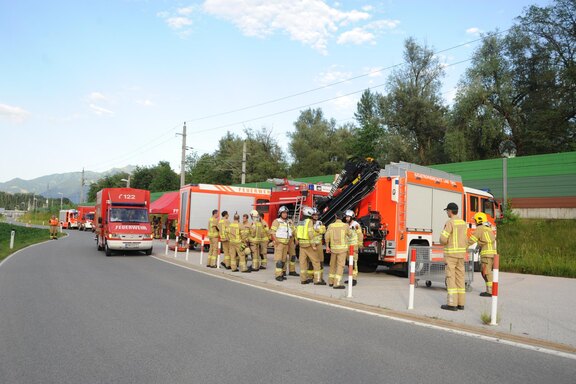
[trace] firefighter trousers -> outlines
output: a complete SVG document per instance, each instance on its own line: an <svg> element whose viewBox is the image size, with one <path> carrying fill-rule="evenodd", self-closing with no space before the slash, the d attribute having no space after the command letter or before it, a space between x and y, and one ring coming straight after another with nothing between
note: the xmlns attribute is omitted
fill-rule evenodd
<svg viewBox="0 0 576 384"><path fill-rule="evenodd" d="M208 259L208 266L216 266L217 259L218 253L218 246L219 238L217 237L212 237L214 238L209 238L210 244Z"/></svg>
<svg viewBox="0 0 576 384"><path fill-rule="evenodd" d="M305 246L307 247L300 246L299 260L300 268L300 278L301 282L303 282L312 279L316 282L320 281L316 279L320 276L320 264L317 259L317 255L316 250L313 249L311 245ZM312 263L313 271L311 275L308 266L309 262Z"/></svg>
<svg viewBox="0 0 576 384"><path fill-rule="evenodd" d="M342 280L344 268L348 252L346 250L336 251L332 250L330 261L329 279L328 280L329 285L338 286L342 285Z"/></svg>
<svg viewBox="0 0 576 384"><path fill-rule="evenodd" d="M486 292L492 294L493 278L493 264L494 260L493 256L491 257L481 256L481 273L486 283Z"/></svg>
<svg viewBox="0 0 576 384"><path fill-rule="evenodd" d="M260 268L260 259L261 261L260 252L260 244L258 243L250 243L250 247L252 260L252 269L257 270Z"/></svg>
<svg viewBox="0 0 576 384"><path fill-rule="evenodd" d="M446 267L446 274L447 296L447 305L452 306L465 306L465 280L464 257L459 257L449 256L445 255Z"/></svg>
<svg viewBox="0 0 576 384"><path fill-rule="evenodd" d="M278 242L275 244L274 251L275 277L282 276L286 264L288 252L288 244Z"/></svg>
<svg viewBox="0 0 576 384"><path fill-rule="evenodd" d="M268 258L267 260L268 246L269 243L268 240L261 242L259 243L260 249L261 265L262 267L266 267L267 266Z"/></svg>

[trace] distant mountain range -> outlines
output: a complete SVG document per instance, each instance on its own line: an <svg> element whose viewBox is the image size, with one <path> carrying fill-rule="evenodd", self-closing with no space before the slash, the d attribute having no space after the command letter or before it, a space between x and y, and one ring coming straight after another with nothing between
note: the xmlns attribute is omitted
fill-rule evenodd
<svg viewBox="0 0 576 384"><path fill-rule="evenodd" d="M0 182L0 191L11 193L34 193L49 198L60 198L60 192L64 197L69 199L76 204L80 202L81 193L81 189L82 172L69 172L71 173L54 174L40 177L30 180L25 180L18 178L13 179L6 182ZM82 195L85 201L90 184L106 176L122 172L130 173L135 170L136 166L131 165L121 168L115 168L101 173L89 171L84 171L84 190Z"/></svg>

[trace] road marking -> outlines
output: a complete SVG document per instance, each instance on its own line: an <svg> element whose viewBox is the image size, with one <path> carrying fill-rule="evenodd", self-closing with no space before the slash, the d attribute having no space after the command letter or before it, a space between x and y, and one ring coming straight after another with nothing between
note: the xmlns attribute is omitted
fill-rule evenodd
<svg viewBox="0 0 576 384"><path fill-rule="evenodd" d="M195 266L194 267L180 264L157 256L150 256L153 258L160 261L176 266L196 272L233 282L286 296L317 303L337 308L344 309L360 313L419 326L426 328L444 331L450 333L474 338L495 343L502 344L533 351L576 360L576 354L560 351L496 337L484 335L477 333L455 329L434 324L426 323L422 321L412 320L370 311L330 302L319 298L313 298L299 295L292 293L266 287L261 285L268 283L243 280L239 277L223 274L216 274L211 271L204 271Z"/></svg>

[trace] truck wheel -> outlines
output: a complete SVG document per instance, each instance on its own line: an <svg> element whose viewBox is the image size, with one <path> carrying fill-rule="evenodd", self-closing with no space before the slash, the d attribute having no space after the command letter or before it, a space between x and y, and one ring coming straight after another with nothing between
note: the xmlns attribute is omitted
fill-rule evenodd
<svg viewBox="0 0 576 384"><path fill-rule="evenodd" d="M106 257L107 256L111 256L112 254L112 253L108 246L108 245L106 241L104 248Z"/></svg>

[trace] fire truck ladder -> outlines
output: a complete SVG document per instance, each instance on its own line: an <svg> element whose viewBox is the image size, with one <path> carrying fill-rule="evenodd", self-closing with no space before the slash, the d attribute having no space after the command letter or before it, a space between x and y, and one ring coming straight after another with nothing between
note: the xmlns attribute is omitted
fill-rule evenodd
<svg viewBox="0 0 576 384"><path fill-rule="evenodd" d="M341 188L341 192L333 196L329 196L323 201L318 204L318 209L321 211L319 219L327 225L334 221L334 216L337 212L355 208L358 203L373 190L378 179L380 171L379 164L371 159L365 160L355 160L348 162L339 179L340 183L336 187L336 189Z"/></svg>
<svg viewBox="0 0 576 384"><path fill-rule="evenodd" d="M304 202L305 196L298 196L295 203L293 215L293 223L297 224L300 219L301 215L302 205L303 200Z"/></svg>

